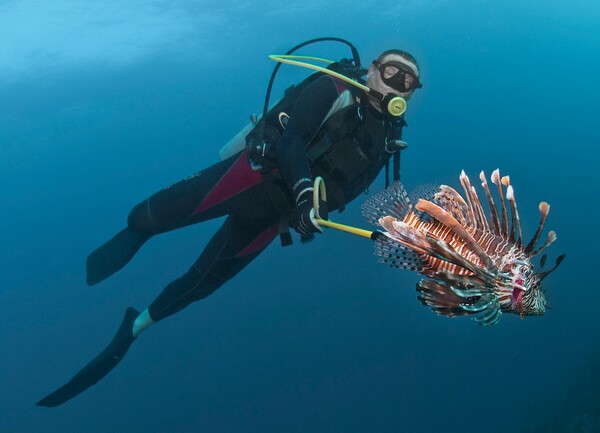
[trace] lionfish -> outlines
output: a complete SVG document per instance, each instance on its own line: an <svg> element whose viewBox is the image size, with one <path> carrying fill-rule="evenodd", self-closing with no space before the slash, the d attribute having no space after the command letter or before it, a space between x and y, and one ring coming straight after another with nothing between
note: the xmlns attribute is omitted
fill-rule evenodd
<svg viewBox="0 0 600 433"><path fill-rule="evenodd" d="M463 170L459 179L464 190L464 198L452 187L442 185L436 190L416 192L418 201L414 206L401 183L397 182L384 191L375 195L362 205L363 214L369 221L385 230L375 238L375 252L380 261L396 268L414 270L427 277L417 284L416 289L420 294L417 299L440 315L451 317L458 316L471 316L479 325L490 326L496 324L504 313L514 313L522 316L543 315L547 307L546 295L541 286L542 280L558 266L565 256L560 254L551 270L542 271L547 255L541 256L540 271L536 272L531 260L556 240L556 232L550 231L545 242L535 249L549 213L549 204L544 202L539 203L540 219L535 235L525 247L522 241L522 231L514 191L508 176L501 177L498 169L491 174L491 182L496 186L501 206L497 207L483 172L480 177L489 207L489 221L473 186ZM507 205L510 209L510 226Z"/></svg>

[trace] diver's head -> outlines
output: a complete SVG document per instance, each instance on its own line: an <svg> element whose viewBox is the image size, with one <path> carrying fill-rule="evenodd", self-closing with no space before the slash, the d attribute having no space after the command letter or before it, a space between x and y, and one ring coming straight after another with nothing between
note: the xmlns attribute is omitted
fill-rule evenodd
<svg viewBox="0 0 600 433"><path fill-rule="evenodd" d="M383 52L369 67L367 75L367 81L366 85L370 88L384 95L389 95L400 96L406 100L410 99L414 90L422 86L419 80L420 74L418 65L416 59L408 53L403 51L394 49ZM382 111L380 101L374 97L368 94L368 99L377 110Z"/></svg>

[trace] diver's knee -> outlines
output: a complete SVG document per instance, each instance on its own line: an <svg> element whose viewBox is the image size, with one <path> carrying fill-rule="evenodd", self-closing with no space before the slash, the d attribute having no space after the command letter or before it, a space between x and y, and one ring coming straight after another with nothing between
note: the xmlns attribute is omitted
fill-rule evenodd
<svg viewBox="0 0 600 433"><path fill-rule="evenodd" d="M144 201L133 207L128 216L127 223L129 228L130 228L137 233L150 235L155 233L153 222L151 217L151 213L148 200L144 200Z"/></svg>

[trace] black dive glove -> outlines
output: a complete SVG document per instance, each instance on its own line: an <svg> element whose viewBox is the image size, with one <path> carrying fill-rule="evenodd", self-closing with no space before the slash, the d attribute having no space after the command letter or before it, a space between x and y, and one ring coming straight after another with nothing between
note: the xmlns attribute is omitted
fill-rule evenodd
<svg viewBox="0 0 600 433"><path fill-rule="evenodd" d="M312 238L314 233L322 233L323 231L317 222L316 219L313 203L313 187L308 187L301 190L296 200L296 207L290 219L289 225L303 238L307 239ZM320 201L319 206L319 217L323 219L328 219L326 202Z"/></svg>

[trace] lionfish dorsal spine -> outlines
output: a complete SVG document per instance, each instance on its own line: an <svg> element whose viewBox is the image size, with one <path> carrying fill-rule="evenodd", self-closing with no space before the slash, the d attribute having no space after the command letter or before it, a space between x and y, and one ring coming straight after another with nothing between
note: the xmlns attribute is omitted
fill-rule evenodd
<svg viewBox="0 0 600 433"><path fill-rule="evenodd" d="M484 230L484 231L488 232L490 231L490 227L481 203L477 194L476 189L472 186L471 185L472 195L473 199L476 205L477 212L482 226Z"/></svg>
<svg viewBox="0 0 600 433"><path fill-rule="evenodd" d="M470 182L470 180L463 169L460 176L460 180L466 195L475 223L473 227L476 230L490 231L490 230L488 221L476 191Z"/></svg>
<svg viewBox="0 0 600 433"><path fill-rule="evenodd" d="M510 218L511 220L510 225L509 236L508 238L511 243L514 244L516 243L516 228L515 215L513 206L513 202L508 198L509 188L511 188L510 180L510 176L504 176L500 178L502 184L506 189L506 198L509 202L510 208ZM511 194L512 196L512 189ZM514 194L513 197L514 199Z"/></svg>
<svg viewBox="0 0 600 433"><path fill-rule="evenodd" d="M495 264L469 232L455 219L445 210L431 202L423 200L420 200L415 206L416 209L424 212L430 215L438 221L446 226L462 239L469 248L484 264L488 270L496 268Z"/></svg>
<svg viewBox="0 0 600 433"><path fill-rule="evenodd" d="M459 179L465 193L465 198L467 202L468 206L467 210L468 212L469 218L474 229L477 230L479 225L479 222L475 212L471 195L471 190L469 180L464 171L462 169Z"/></svg>
<svg viewBox="0 0 600 433"><path fill-rule="evenodd" d="M506 196L509 201L511 208L511 239L519 248L522 244L522 229L521 225L517 206L514 191L513 185L507 185L507 192ZM518 234L518 238L516 238L517 232Z"/></svg>
<svg viewBox="0 0 600 433"><path fill-rule="evenodd" d="M546 240L542 246L536 250L531 253L530 256L531 257L537 256L539 254L543 251L555 241L557 237L556 238L556 234L554 231L550 231L547 236Z"/></svg>
<svg viewBox="0 0 600 433"><path fill-rule="evenodd" d="M526 247L524 251L527 256L530 256L538 241L545 224L550 208L549 204L546 202L542 202L539 204L540 218L539 222L535 233L533 237Z"/></svg>
<svg viewBox="0 0 600 433"><path fill-rule="evenodd" d="M504 199L504 195L502 190L502 186L500 178L500 173L498 168L492 172L491 178L492 184L496 185L500 199L502 214L501 231L501 235L506 239L508 239L509 232L508 231L508 215Z"/></svg>
<svg viewBox="0 0 600 433"><path fill-rule="evenodd" d="M468 225L468 205L461 195L453 188L446 185L440 185L439 190L434 196L435 201L442 207L452 214L452 216L464 226Z"/></svg>
<svg viewBox="0 0 600 433"><path fill-rule="evenodd" d="M481 171L479 176L483 187L485 192L489 207L489 212L491 223L490 227L492 232L496 235L500 235L500 223L496 206L490 191L485 175L483 171Z"/></svg>

